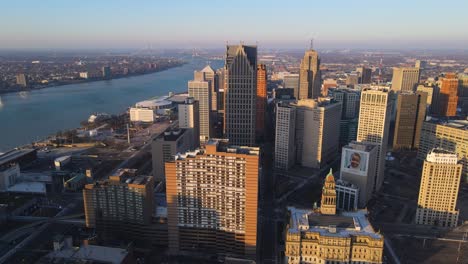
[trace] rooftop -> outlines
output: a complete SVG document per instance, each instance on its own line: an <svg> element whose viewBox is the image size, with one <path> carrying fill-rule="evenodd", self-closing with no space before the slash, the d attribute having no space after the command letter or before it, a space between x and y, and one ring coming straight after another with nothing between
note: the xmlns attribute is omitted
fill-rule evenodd
<svg viewBox="0 0 468 264"><path fill-rule="evenodd" d="M41 194L45 194L46 192L46 184L43 182L20 182L15 184L8 188L8 192L19 193L28 193Z"/></svg>
<svg viewBox="0 0 468 264"><path fill-rule="evenodd" d="M169 128L164 132L162 133L157 137L154 139L161 141L161 140L166 141L176 141L188 130L186 129L181 128L177 129L173 129Z"/></svg>
<svg viewBox="0 0 468 264"><path fill-rule="evenodd" d="M290 226L288 230L289 233L310 232L318 232L324 236L328 236L349 237L353 235L366 235L376 239L380 239L383 237L378 233L376 233L367 219L367 210L362 210L350 212L344 212L339 215L323 215L308 209L299 209L292 207L287 207L291 215Z"/></svg>
<svg viewBox="0 0 468 264"><path fill-rule="evenodd" d="M2 165L6 163L9 163L25 155L37 151L34 149L15 149L4 153L1 155L0 156L0 165Z"/></svg>
<svg viewBox="0 0 468 264"><path fill-rule="evenodd" d="M99 246L89 245L78 247L77 249L76 247L70 248L66 248L59 251L54 251L48 254L45 258L52 259L82 260L94 261L99 262L113 264L121 264L128 255L128 251L124 249Z"/></svg>

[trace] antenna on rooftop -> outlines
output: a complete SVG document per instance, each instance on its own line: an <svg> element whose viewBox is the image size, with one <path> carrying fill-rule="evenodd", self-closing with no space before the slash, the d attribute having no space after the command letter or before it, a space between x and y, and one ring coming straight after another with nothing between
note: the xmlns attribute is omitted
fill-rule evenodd
<svg viewBox="0 0 468 264"><path fill-rule="evenodd" d="M314 39L312 38L310 41L310 50L314 49L313 48L313 43Z"/></svg>

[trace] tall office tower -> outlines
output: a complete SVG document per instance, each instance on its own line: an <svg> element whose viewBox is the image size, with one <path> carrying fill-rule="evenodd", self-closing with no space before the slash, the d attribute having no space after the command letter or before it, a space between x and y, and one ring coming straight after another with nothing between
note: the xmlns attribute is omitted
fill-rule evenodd
<svg viewBox="0 0 468 264"><path fill-rule="evenodd" d="M463 177L466 177L466 181L468 181L468 121L463 119L457 120L446 120L445 118L440 120L433 118L429 121L424 122L422 127L419 147L417 157L420 160L424 160L433 148L441 148L456 153L463 166Z"/></svg>
<svg viewBox="0 0 468 264"><path fill-rule="evenodd" d="M188 82L188 88L189 96L192 97L199 102L199 112L200 134L200 141L202 144L211 137L211 115L212 117L211 108L211 102L210 81L206 81L200 80L200 75L202 76L205 74L202 72L195 72L196 77L194 78L199 80L193 80Z"/></svg>
<svg viewBox="0 0 468 264"><path fill-rule="evenodd" d="M366 142L378 144L378 153L376 170L373 190L378 191L383 184L385 161L388 141L391 112L391 106L390 97L392 92L385 88L373 88L362 91L361 96L357 140L359 142Z"/></svg>
<svg viewBox="0 0 468 264"><path fill-rule="evenodd" d="M102 77L106 79L112 78L111 77L112 73L111 68L110 66L103 66L101 72L102 70Z"/></svg>
<svg viewBox="0 0 468 264"><path fill-rule="evenodd" d="M419 147L419 143L422 126L426 116L427 93L419 91L415 93L399 93L397 101L397 114L395 123L393 143L393 149L414 149Z"/></svg>
<svg viewBox="0 0 468 264"><path fill-rule="evenodd" d="M336 197L335 180L331 168L330 171L326 177L325 178L324 187L323 185L322 191L321 204L320 209L320 213L324 215L335 215L336 213Z"/></svg>
<svg viewBox="0 0 468 264"><path fill-rule="evenodd" d="M221 253L231 255L239 255L254 259L256 255L257 227L257 216L259 165L259 148L247 147L227 147L227 140L209 140L203 149L177 155L173 161L166 163L166 192L168 207L169 252L173 254L190 251L197 251L206 254L214 254Z"/></svg>
<svg viewBox="0 0 468 264"><path fill-rule="evenodd" d="M344 88L336 88L334 89L329 89L329 95L337 101L341 102L342 106L340 126L340 138L339 136L340 147L345 145L352 141L356 140L358 123L358 118L360 95L360 91L352 89Z"/></svg>
<svg viewBox="0 0 468 264"><path fill-rule="evenodd" d="M163 181L165 178L165 168L164 164L168 161L173 160L174 155L178 153L184 152L189 150L192 145L193 136L187 129L183 129L175 130L168 129L163 133L161 134L153 140L151 144L152 154L152 159L153 175L156 180Z"/></svg>
<svg viewBox="0 0 468 264"><path fill-rule="evenodd" d="M296 113L296 109L288 104L286 103L278 103L276 109L276 117L275 140L275 167L279 169L287 170L293 166L295 162L295 135Z"/></svg>
<svg viewBox="0 0 468 264"><path fill-rule="evenodd" d="M120 169L107 180L98 182L93 184L87 184L83 190L84 208L86 219L86 226L92 228L101 225L115 225L136 224L150 224L154 205L154 196L153 192L154 186L154 179L150 176L134 176L135 171L127 169Z"/></svg>
<svg viewBox="0 0 468 264"><path fill-rule="evenodd" d="M224 127L225 137L229 139L230 143L234 145L253 146L255 143L256 110L257 84L257 47L244 45L227 46L225 68L225 118Z"/></svg>
<svg viewBox="0 0 468 264"><path fill-rule="evenodd" d="M370 84L372 81L372 69L361 66L362 67L357 67L356 70L359 74L359 83L362 84Z"/></svg>
<svg viewBox="0 0 468 264"><path fill-rule="evenodd" d="M427 62L422 60L416 60L415 63L415 68L425 69L427 66Z"/></svg>
<svg viewBox="0 0 468 264"><path fill-rule="evenodd" d="M290 105L296 108L296 161L304 167L319 168L332 161L336 156L338 152L338 147L341 110L341 102L334 101L330 98L319 98L317 99L304 99Z"/></svg>
<svg viewBox="0 0 468 264"><path fill-rule="evenodd" d="M439 102L437 114L438 116L451 117L456 116L457 112L457 108L458 98L457 94L458 90L458 81L457 76L453 73L446 73L444 78L441 79L441 83L439 95Z"/></svg>
<svg viewBox="0 0 468 264"><path fill-rule="evenodd" d="M256 109L256 129L257 137L260 137L264 135L265 123L265 119L267 99L267 76L266 65L262 64L259 64L257 70L257 86Z"/></svg>
<svg viewBox="0 0 468 264"><path fill-rule="evenodd" d="M458 77L459 82L457 95L458 97L458 104L461 109L462 116L463 115L468 115L468 74L459 74Z"/></svg>
<svg viewBox="0 0 468 264"><path fill-rule="evenodd" d="M423 92L427 93L427 99L426 103L427 109L427 115L432 114L435 109L434 109L437 104L436 102L438 101L439 88L436 86L431 86L426 84L422 84L417 86L417 91Z"/></svg>
<svg viewBox="0 0 468 264"><path fill-rule="evenodd" d="M197 81L204 81L209 82L209 88L211 101L210 102L212 111L216 111L217 109L217 92L219 84L218 81L219 81L218 76L215 71L214 71L210 65L208 65L200 71L195 71L194 74L194 80Z"/></svg>
<svg viewBox="0 0 468 264"><path fill-rule="evenodd" d="M16 75L16 84L23 87L27 87L28 85L28 81L27 76L23 73L19 73L17 74Z"/></svg>
<svg viewBox="0 0 468 264"><path fill-rule="evenodd" d="M299 93L297 99L315 99L321 96L321 83L320 60L317 51L311 49L306 51L300 65L299 81Z"/></svg>
<svg viewBox="0 0 468 264"><path fill-rule="evenodd" d="M372 195L376 175L376 171L378 152L378 145L374 143L364 143L355 141L342 148L342 153L340 175L340 179L353 184L359 188L359 199L358 204L359 208L365 208L367 203Z"/></svg>
<svg viewBox="0 0 468 264"><path fill-rule="evenodd" d="M416 213L416 224L435 225L446 227L457 227L459 212L456 208L456 204L457 200L462 170L462 164L458 164L456 153L449 152L441 149L433 149L427 156L423 166L422 175L418 201L418 207Z"/></svg>
<svg viewBox="0 0 468 264"><path fill-rule="evenodd" d="M200 133L199 128L200 130L199 117L199 103L192 97L188 97L183 104L178 104L178 114L179 128L188 129L192 135L192 141L191 139L190 149L197 149L200 145Z"/></svg>
<svg viewBox="0 0 468 264"><path fill-rule="evenodd" d="M399 68L395 67L393 69L392 86L392 90L396 92L400 91L405 92L410 92L408 91L414 92L416 89L417 84L419 83L420 75L420 69L418 68Z"/></svg>
<svg viewBox="0 0 468 264"><path fill-rule="evenodd" d="M283 77L283 88L289 88L294 90L294 97L297 98L298 98L299 92L299 74L290 74Z"/></svg>

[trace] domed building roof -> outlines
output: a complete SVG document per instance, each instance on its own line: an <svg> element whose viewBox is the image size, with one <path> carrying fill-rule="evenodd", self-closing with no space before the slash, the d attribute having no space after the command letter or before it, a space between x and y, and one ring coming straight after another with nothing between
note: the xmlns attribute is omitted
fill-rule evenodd
<svg viewBox="0 0 468 264"><path fill-rule="evenodd" d="M325 179L325 182L335 182L335 181L332 170L331 168Z"/></svg>

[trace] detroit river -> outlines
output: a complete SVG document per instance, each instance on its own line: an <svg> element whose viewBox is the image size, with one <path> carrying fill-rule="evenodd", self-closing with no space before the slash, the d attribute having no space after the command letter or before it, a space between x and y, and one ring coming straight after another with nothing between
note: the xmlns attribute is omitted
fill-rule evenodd
<svg viewBox="0 0 468 264"><path fill-rule="evenodd" d="M189 57L184 59L187 63L182 66L155 73L119 79L61 86L42 89L21 94L15 93L0 95L0 152L43 138L58 131L79 127L81 121L86 120L93 112L103 112L111 114L123 113L128 107L142 100L157 96L166 95L170 92L182 92L187 90L187 81L193 79L193 71L202 69L207 63L207 59ZM215 60L210 62L214 70L223 66L223 61Z"/></svg>

